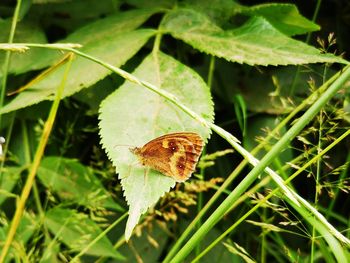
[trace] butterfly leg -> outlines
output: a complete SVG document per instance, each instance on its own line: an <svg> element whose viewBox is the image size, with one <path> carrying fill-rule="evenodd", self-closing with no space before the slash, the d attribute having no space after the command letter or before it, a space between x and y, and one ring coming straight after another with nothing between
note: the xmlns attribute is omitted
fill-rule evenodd
<svg viewBox="0 0 350 263"><path fill-rule="evenodd" d="M146 185L147 184L148 176L150 168L149 167L145 167L144 170L144 184Z"/></svg>
<svg viewBox="0 0 350 263"><path fill-rule="evenodd" d="M126 175L127 176L119 177L119 179L123 180L121 179L125 179L131 175L132 170L133 166L137 163L135 162L132 163L128 165L128 169Z"/></svg>

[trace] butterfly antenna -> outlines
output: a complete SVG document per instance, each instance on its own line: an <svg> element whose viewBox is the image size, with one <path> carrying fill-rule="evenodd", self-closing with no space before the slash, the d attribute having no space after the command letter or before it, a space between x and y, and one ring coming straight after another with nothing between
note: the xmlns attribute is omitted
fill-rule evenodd
<svg viewBox="0 0 350 263"><path fill-rule="evenodd" d="M136 147L133 145L121 144L117 144L116 146L115 144L113 148L120 147Z"/></svg>

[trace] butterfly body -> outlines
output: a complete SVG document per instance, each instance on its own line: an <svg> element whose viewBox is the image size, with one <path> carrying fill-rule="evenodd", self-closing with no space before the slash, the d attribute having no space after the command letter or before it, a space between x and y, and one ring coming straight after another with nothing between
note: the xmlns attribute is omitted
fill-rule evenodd
<svg viewBox="0 0 350 263"><path fill-rule="evenodd" d="M172 133L161 136L150 141L143 146L129 149L138 157L141 164L158 171L165 175L173 178L178 182L186 181L194 171L200 155L203 149L203 140L197 133L189 132L178 132L176 133Z"/></svg>

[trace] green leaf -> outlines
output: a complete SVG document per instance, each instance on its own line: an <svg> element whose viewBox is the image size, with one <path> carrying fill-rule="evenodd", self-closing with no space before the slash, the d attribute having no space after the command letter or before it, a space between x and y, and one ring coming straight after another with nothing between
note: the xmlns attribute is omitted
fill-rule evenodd
<svg viewBox="0 0 350 263"><path fill-rule="evenodd" d="M149 207L155 204L162 195L175 185L175 180L150 169L145 176L145 168L138 164L135 157L125 145L141 146L158 136L171 132L182 131L194 131L198 133L206 140L211 132L180 110L176 106L157 94L143 87L127 82L102 102L100 112L100 128L101 142L119 175L126 199L129 205L129 217L125 233L126 239L130 238L133 229L142 214L146 212ZM196 73L176 60L162 53L155 55L149 55L133 73L138 78L154 84L173 94L184 104L202 116L209 121L213 121L213 107L208 87Z"/></svg>
<svg viewBox="0 0 350 263"><path fill-rule="evenodd" d="M45 247L45 250L41 258L40 259L39 263L57 263L62 262L59 260L60 250L60 244L58 240L46 240L47 244Z"/></svg>
<svg viewBox="0 0 350 263"><path fill-rule="evenodd" d="M101 206L114 209L117 211L125 211L120 205L115 202L107 191L102 185L100 181L95 177L91 170L81 164L76 160L75 160L52 156L42 159L38 172L38 176L42 183L48 188L52 190L62 198L62 199L77 203L88 207L97 208Z"/></svg>
<svg viewBox="0 0 350 263"><path fill-rule="evenodd" d="M116 66L120 66L123 64L138 51L153 34L154 30L139 30L116 35L110 35L108 38L100 39L90 45L86 45L81 51ZM52 100L63 77L65 65L59 68L50 74L44 79L22 92L12 101L0 109L0 113L6 113L46 100ZM110 74L110 70L96 63L81 57L77 57L72 63L68 76L63 96L69 96L79 91L84 88L89 87Z"/></svg>
<svg viewBox="0 0 350 263"><path fill-rule="evenodd" d="M24 53L13 52L11 56L9 68L9 73L19 74L28 71L40 69L47 66L47 58L52 56L52 50L46 49L41 49L33 48ZM14 43L47 43L47 40L43 31L43 30L36 25L30 22L22 23L21 22L17 24L16 31L14 38ZM0 35L0 43L7 43L10 31L12 20L4 20L0 22L0 26L1 30ZM3 50L0 50L0 65L4 65L5 53ZM2 70L0 72L0 78L3 74Z"/></svg>
<svg viewBox="0 0 350 263"><path fill-rule="evenodd" d="M342 63L347 63L346 61L331 54L321 54L319 50L294 39L288 37L277 30L265 19L261 17L255 17L246 22L243 26L233 30L229 30L225 31L216 25L205 15L190 9L178 9L168 13L164 18L162 24L163 30L168 32L176 38L180 39L199 50L217 57L221 57L232 62L245 63L251 65L293 65L322 62L326 62L333 63L337 62Z"/></svg>
<svg viewBox="0 0 350 263"><path fill-rule="evenodd" d="M74 251L80 251L88 245L101 233L101 229L90 219L86 215L73 210L58 208L57 207L48 211L45 216L45 223L49 230L55 234L61 241ZM104 236L88 249L86 253L90 255L99 256L111 257L116 259L123 260L124 256L114 249L109 239L105 236Z"/></svg>
<svg viewBox="0 0 350 263"><path fill-rule="evenodd" d="M78 43L84 46L88 45L93 46L93 43L98 40L103 41L104 38L110 38L111 35L115 35L134 30L147 20L150 16L160 9L143 9L141 10L134 10L115 14L88 24L80 28L71 34L65 39L58 42L69 43ZM11 56L11 60L9 72L17 74L50 66L62 56L62 53L57 51L52 51L51 49L41 48L31 48L28 52L22 53L13 52ZM18 23L14 40L14 43L47 43L47 42L44 32L36 25L27 22L25 23ZM0 27L2 31L0 35L0 42L7 43L11 25L11 20L0 21ZM0 65L4 63L5 52L0 50ZM108 47L105 52L109 52ZM3 74L0 70L0 76Z"/></svg>
<svg viewBox="0 0 350 263"><path fill-rule="evenodd" d="M100 40L107 39L112 35L116 35L132 31L139 27L143 23L147 20L150 16L159 11L159 9L152 8L154 9L142 9L123 12L115 14L86 25L80 28L71 34L64 40L59 42L70 43L79 43L85 46L88 45L92 45L95 41Z"/></svg>
<svg viewBox="0 0 350 263"><path fill-rule="evenodd" d="M11 192L20 176L20 174L23 170L23 168L19 167L4 167L1 169L0 188L0 205L9 197L17 198L17 196Z"/></svg>
<svg viewBox="0 0 350 263"><path fill-rule="evenodd" d="M241 6L237 3L231 0L192 0L183 2L185 8L196 10L198 12L205 14L215 23L219 25L224 25L229 23L230 19L237 8L240 10Z"/></svg>
<svg viewBox="0 0 350 263"><path fill-rule="evenodd" d="M272 25L278 30L285 34L290 36L293 35L302 34L310 32L319 30L320 27L300 14L296 6L292 4L277 4L273 3L271 4L265 4L257 5L249 7L245 7L241 6L240 12L247 15L256 16L262 16ZM240 13L237 10L236 13Z"/></svg>
<svg viewBox="0 0 350 263"><path fill-rule="evenodd" d="M88 25L73 33L62 42L79 43L84 45L81 51L98 58L106 62L118 67L122 65L136 53L154 33L155 31L150 29L138 30L132 30L143 22L157 10L155 9L146 9L148 10L126 12L117 16L112 16ZM44 100L52 100L56 91L62 80L63 75L65 68L64 64L40 82L36 83L26 90L22 92L0 110L0 114L9 112L35 104ZM72 63L65 89L64 90L64 96L69 96L77 92L86 87L89 87L105 77L111 73L111 71L94 62L78 56ZM57 55L62 53L52 52L47 55L38 54L47 66L52 64L54 60L60 59Z"/></svg>

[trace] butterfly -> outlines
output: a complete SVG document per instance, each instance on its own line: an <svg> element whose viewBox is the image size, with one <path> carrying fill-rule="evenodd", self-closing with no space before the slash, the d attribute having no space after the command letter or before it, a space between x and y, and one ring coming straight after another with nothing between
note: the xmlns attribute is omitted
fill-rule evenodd
<svg viewBox="0 0 350 263"><path fill-rule="evenodd" d="M141 164L145 166L160 172L165 175L171 177L178 182L184 182L189 178L194 171L203 149L204 143L202 138L197 133L191 132L178 132L174 133L170 133L156 138L150 141L141 147L130 148L130 151L137 156Z"/></svg>

